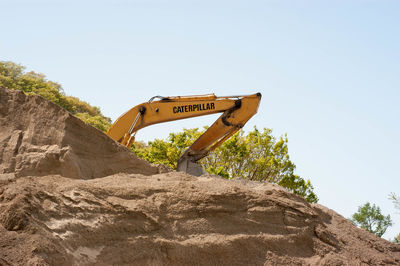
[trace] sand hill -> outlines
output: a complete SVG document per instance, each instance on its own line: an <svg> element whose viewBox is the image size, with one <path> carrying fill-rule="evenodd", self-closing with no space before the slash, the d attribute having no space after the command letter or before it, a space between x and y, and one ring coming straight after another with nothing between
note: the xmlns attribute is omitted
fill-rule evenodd
<svg viewBox="0 0 400 266"><path fill-rule="evenodd" d="M331 210L318 204L310 204L301 198L275 185L237 180L227 180L211 175L196 177L177 172L160 173L159 168L140 159L96 129L92 128L59 107L38 96L27 96L20 92L0 88L0 265L400 265L400 247L354 226L343 217Z"/></svg>

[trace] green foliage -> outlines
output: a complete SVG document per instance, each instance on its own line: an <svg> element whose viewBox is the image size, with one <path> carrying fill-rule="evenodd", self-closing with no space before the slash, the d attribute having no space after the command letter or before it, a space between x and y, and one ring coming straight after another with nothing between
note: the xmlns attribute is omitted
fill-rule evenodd
<svg viewBox="0 0 400 266"><path fill-rule="evenodd" d="M400 232L397 236L397 238L396 236L393 240L394 243L399 244L400 244Z"/></svg>
<svg viewBox="0 0 400 266"><path fill-rule="evenodd" d="M208 173L217 174L225 178L236 177L250 180L265 181L278 184L297 194L303 196L308 202L317 202L318 198L313 191L313 187L308 179L307 181L294 173L296 167L289 157L287 144L288 140L286 135L281 137L277 140L272 135L272 130L264 128L261 132L255 126L254 130L245 135L242 130L234 135L208 156L199 161L202 166ZM178 159L182 154L203 132L197 128L193 129L184 129L183 132L170 134L167 140L161 140L157 139L148 143L148 145L140 144L135 143L132 147L133 152L152 163L159 163L164 164L172 168L176 168L176 163Z"/></svg>
<svg viewBox="0 0 400 266"><path fill-rule="evenodd" d="M221 166L217 168L211 166L205 170L207 171L205 172L209 172L207 173L218 175L227 179L229 179L229 173L227 173L225 169Z"/></svg>
<svg viewBox="0 0 400 266"><path fill-rule="evenodd" d="M389 199L393 202L394 206L394 207L400 211L400 197L395 194L396 193L392 193L389 195Z"/></svg>
<svg viewBox="0 0 400 266"><path fill-rule="evenodd" d="M381 212L380 208L374 204L372 205L368 202L362 206L358 207L358 211L352 215L350 220L356 225L361 228L365 229L370 232L380 237L384 234L389 226L392 226L392 222L390 216L391 215L384 216Z"/></svg>
<svg viewBox="0 0 400 266"><path fill-rule="evenodd" d="M150 162L150 163L163 164L172 168L176 168L177 161L181 155L194 141L197 137L201 135L197 128L193 129L184 129L183 132L177 133L170 133L167 141L163 140L155 139L154 141L150 141L147 146L141 142L135 142L131 149L136 155Z"/></svg>
<svg viewBox="0 0 400 266"><path fill-rule="evenodd" d="M400 197L395 194L396 193L392 193L389 195L389 199L393 202L395 208L400 211ZM397 236L397 237L394 238L393 242L399 244L400 242L400 232Z"/></svg>
<svg viewBox="0 0 400 266"><path fill-rule="evenodd" d="M0 61L0 86L16 90L20 90L27 94L32 94L39 95L55 103L81 119L87 123L103 131L107 131L111 124L111 120L103 115L98 107L94 107L83 101L75 97L65 95L61 85L55 82L46 79L45 75L32 72L25 72L25 67L8 61Z"/></svg>
<svg viewBox="0 0 400 266"><path fill-rule="evenodd" d="M75 116L79 118L85 122L102 131L105 132L110 128L110 120L107 118L101 115L90 115L90 114L86 112L80 113L82 112L79 112L75 113Z"/></svg>
<svg viewBox="0 0 400 266"><path fill-rule="evenodd" d="M278 184L299 195L303 197L309 202L317 203L318 202L318 198L314 192L313 191L314 188L311 183L310 180L306 180L297 175L291 173L289 174L284 176L278 183Z"/></svg>

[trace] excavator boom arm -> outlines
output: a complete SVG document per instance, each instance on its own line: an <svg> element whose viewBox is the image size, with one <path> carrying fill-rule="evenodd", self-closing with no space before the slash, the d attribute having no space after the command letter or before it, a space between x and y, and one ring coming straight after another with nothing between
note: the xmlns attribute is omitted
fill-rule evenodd
<svg viewBox="0 0 400 266"><path fill-rule="evenodd" d="M161 99L154 102L154 96L149 102L143 103L134 107L125 113L116 120L107 133L113 139L129 147L134 140L134 136L137 131L143 128L154 124L188 118L218 113L224 113L189 147L178 161L178 170L182 170L188 172L188 164L193 163L206 156L211 151L217 147L237 131L257 112L261 97L261 93L256 94L241 96L218 97L213 94L197 96L173 97L156 97Z"/></svg>

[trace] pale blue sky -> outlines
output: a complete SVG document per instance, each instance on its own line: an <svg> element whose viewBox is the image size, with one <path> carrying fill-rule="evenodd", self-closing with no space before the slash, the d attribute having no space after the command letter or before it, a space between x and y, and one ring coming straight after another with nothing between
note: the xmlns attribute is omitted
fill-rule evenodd
<svg viewBox="0 0 400 266"><path fill-rule="evenodd" d="M75 96L101 107L104 114L114 120L125 111L155 95L167 96L212 93L219 95L247 94L261 91L263 96L259 112L244 129L248 130L255 126L272 128L276 137L287 132L289 139L289 152L300 176L311 179L322 204L348 217L367 201L378 204L385 214L391 214L395 224L384 236L391 239L400 232L400 214L396 214L392 203L387 199L390 192L400 193L399 155L400 145L399 105L400 95L400 2L380 0L294 1L211 1L121 0L111 1L0 0L0 21L2 28L0 43L0 60L9 60L26 65L28 69L46 74L48 78L62 84L66 94ZM136 139L147 141L157 137L164 138L172 131L211 124L216 117L209 117L181 121L154 126L139 132Z"/></svg>

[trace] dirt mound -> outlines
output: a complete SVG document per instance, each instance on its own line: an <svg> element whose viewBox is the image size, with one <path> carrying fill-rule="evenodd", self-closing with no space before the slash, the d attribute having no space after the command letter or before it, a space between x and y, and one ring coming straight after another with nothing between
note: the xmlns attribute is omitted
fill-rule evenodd
<svg viewBox="0 0 400 266"><path fill-rule="evenodd" d="M137 173L149 175L158 173L157 167L151 165L135 156L124 147L118 144L109 138L103 133L82 121L55 104L39 96L27 96L20 91L13 91L0 87L0 173L12 173L18 176L57 174L67 177L87 179L106 176L121 172L128 173Z"/></svg>
<svg viewBox="0 0 400 266"><path fill-rule="evenodd" d="M302 199L276 186L251 182L247 183L231 181L212 176L193 177L182 173L173 172L151 176L120 174L92 180L82 180L53 176L19 178L2 186L0 193L0 257L3 263L16 264L48 263L52 265L90 264L103 265L133 264L138 265L260 265L264 264L295 265L307 264L322 265L367 264L371 265L400 264L400 245L395 245L357 228L341 216L319 205L310 205Z"/></svg>
<svg viewBox="0 0 400 266"><path fill-rule="evenodd" d="M400 265L400 247L354 226L340 215L318 204L311 204L275 185L235 180L227 180L214 176L195 177L182 173L173 172L153 175L158 169L132 156L127 150L110 140L102 133L86 125L54 105L38 97L24 95L18 92L11 92L3 89L0 93L0 155L3 172L0 177L0 265L194 265Z"/></svg>

